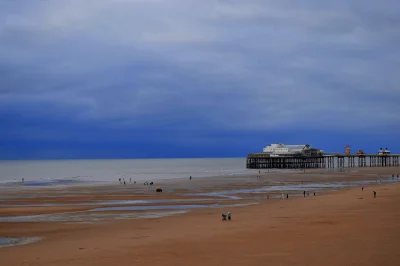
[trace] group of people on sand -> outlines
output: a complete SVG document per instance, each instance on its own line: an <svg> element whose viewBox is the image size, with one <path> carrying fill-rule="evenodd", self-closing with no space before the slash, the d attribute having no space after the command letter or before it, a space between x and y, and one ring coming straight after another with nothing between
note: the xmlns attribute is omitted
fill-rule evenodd
<svg viewBox="0 0 400 266"><path fill-rule="evenodd" d="M303 197L306 197L306 195L309 196L309 192L303 191ZM314 192L314 196L316 196L316 192Z"/></svg>
<svg viewBox="0 0 400 266"><path fill-rule="evenodd" d="M228 220L231 220L231 213L230 212L226 213L228 214L222 213L222 221L225 221L228 217Z"/></svg>
<svg viewBox="0 0 400 266"><path fill-rule="evenodd" d="M377 191L373 191L373 195L375 199L377 194L376 192ZM364 191L364 186L362 186L362 191Z"/></svg>
<svg viewBox="0 0 400 266"><path fill-rule="evenodd" d="M125 185L126 187L126 182L125 178L119 178L119 183ZM154 182L152 181L148 182L150 181L146 181L145 180L144 185L154 185ZM131 177L129 180L130 183L132 183L132 181ZM136 183L136 181L133 182L135 185Z"/></svg>
<svg viewBox="0 0 400 266"><path fill-rule="evenodd" d="M119 182L120 184L124 184L126 187L126 183L125 178L121 178L123 179L119 178ZM131 177L129 181L131 184L132 182ZM136 184L136 181L134 181L134 184Z"/></svg>
<svg viewBox="0 0 400 266"><path fill-rule="evenodd" d="M285 199L285 196L287 200L289 198L289 194L286 194L286 196L283 192L281 195L282 199ZM306 197L306 195L309 196L309 192L303 191L303 196ZM315 191L313 195L316 196L316 192ZM269 194L267 198L268 200L269 198Z"/></svg>
<svg viewBox="0 0 400 266"><path fill-rule="evenodd" d="M289 194L282 193L281 196L282 199L287 199L289 198ZM309 192L303 191L303 197L309 196ZM377 192L375 191L373 191L373 195L375 199L376 198ZM396 175L392 174L392 180L394 180L395 176ZM397 174L397 179L399 179L400 178L400 174ZM267 195L266 198L269 199L270 197L270 195ZM313 195L316 196L316 192L313 192ZM364 191L364 186L362 186L362 191ZM382 178L383 177L379 177L381 181ZM303 185L303 181L301 181L302 183Z"/></svg>
<svg viewBox="0 0 400 266"><path fill-rule="evenodd" d="M373 193L374 198L376 198L377 194L376 190L375 192L374 190ZM399 180L400 176L400 175L398 172L396 176L397 180ZM382 180L382 178L380 175L379 177L379 181L381 184ZM392 180L394 180L395 176L395 174L390 175L392 176ZM361 187L362 191L364 191L364 186ZM378 183L378 180L377 181Z"/></svg>
<svg viewBox="0 0 400 266"><path fill-rule="evenodd" d="M261 172L259 169L257 176L257 178L261 178ZM267 173L269 173L269 169L268 168ZM266 173L265 171L264 173Z"/></svg>
<svg viewBox="0 0 400 266"><path fill-rule="evenodd" d="M379 180L379 183L382 183L382 176L380 176L378 177L380 178L376 180L376 183L378 183L378 181ZM397 180L399 180L400 176L400 175L398 172L396 176ZM395 178L395 174L392 174L391 176L393 181Z"/></svg>
<svg viewBox="0 0 400 266"><path fill-rule="evenodd" d="M119 183L125 185L126 187L126 183L125 178L119 178ZM146 181L145 180L144 185L154 185L154 182L152 181L148 182L150 181ZM132 183L132 179L131 178L129 179L130 183ZM191 177L190 175L189 180L192 180L192 176ZM24 181L24 179L22 179L22 184ZM134 184L136 184L136 181L134 181Z"/></svg>
<svg viewBox="0 0 400 266"><path fill-rule="evenodd" d="M284 194L286 193L282 193L281 196L282 199L289 199L289 195L288 193ZM309 196L309 192L303 191L304 198L305 197L307 196L305 195ZM267 194L266 199L269 199L270 197L270 195L268 195ZM316 196L316 192L314 192L313 195Z"/></svg>

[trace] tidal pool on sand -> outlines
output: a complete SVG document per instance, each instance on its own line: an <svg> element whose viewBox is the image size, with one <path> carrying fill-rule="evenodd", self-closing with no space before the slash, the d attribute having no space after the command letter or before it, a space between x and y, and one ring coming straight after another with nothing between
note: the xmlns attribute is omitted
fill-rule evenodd
<svg viewBox="0 0 400 266"><path fill-rule="evenodd" d="M10 247L15 246L24 245L39 241L41 238L40 237L14 238L6 238L0 237L0 248Z"/></svg>
<svg viewBox="0 0 400 266"><path fill-rule="evenodd" d="M131 206L113 207L94 208L92 211L98 212L96 211L131 211L152 210L158 210L179 209L189 209L210 208L215 208L232 207L249 206L247 205L259 204L257 203L249 203L247 204L241 204L223 205L219 204L203 205L175 205L153 206Z"/></svg>
<svg viewBox="0 0 400 266"><path fill-rule="evenodd" d="M76 212L49 214L34 215L20 216L0 217L0 222L93 222L106 221L126 219L145 219L158 218L180 214L186 213L185 209L180 211L170 211L148 212L125 213L111 214L113 213Z"/></svg>
<svg viewBox="0 0 400 266"><path fill-rule="evenodd" d="M32 204L0 204L0 208L3 207L49 207L72 206L87 206L110 205L117 205L140 204L148 204L167 203L184 202L207 201L217 200L216 199L210 198L192 198L190 199L157 199L135 200L130 200L108 201L98 201L94 202L76 203L64 203L66 204L58 203L54 203ZM220 201L231 199L230 198L224 199L217 199Z"/></svg>

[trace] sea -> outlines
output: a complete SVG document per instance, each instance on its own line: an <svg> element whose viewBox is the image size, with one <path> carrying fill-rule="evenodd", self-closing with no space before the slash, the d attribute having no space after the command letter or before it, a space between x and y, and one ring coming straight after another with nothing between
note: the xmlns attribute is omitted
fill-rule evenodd
<svg viewBox="0 0 400 266"><path fill-rule="evenodd" d="M8 160L0 161L0 186L19 183L23 178L26 185L33 185L65 183L98 183L115 182L121 179L136 181L148 181L164 179L170 179L195 177L213 177L235 175L243 175L255 172L246 168L246 158L211 158L209 159L144 159L82 160L15 160L17 161Z"/></svg>

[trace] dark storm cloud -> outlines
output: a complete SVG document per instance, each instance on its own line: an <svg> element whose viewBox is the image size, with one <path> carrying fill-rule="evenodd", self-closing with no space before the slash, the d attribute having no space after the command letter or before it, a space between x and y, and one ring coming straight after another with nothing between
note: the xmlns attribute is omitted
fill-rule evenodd
<svg viewBox="0 0 400 266"><path fill-rule="evenodd" d="M2 0L0 6L0 113L4 120L18 119L0 134L1 138L41 138L47 131L55 138L78 138L79 134L65 128L86 127L109 136L129 138L131 130L158 130L172 136L183 130L193 137L200 128L205 135L212 135L212 131L231 131L271 130L300 127L334 129L342 126L345 130L384 128L394 130L399 128L398 101L400 97L398 69L400 65L400 5L398 1L256 1L221 1L213 0L197 1L155 0L151 1L117 0L52 0L8 1ZM36 124L35 130L27 130L29 122Z"/></svg>

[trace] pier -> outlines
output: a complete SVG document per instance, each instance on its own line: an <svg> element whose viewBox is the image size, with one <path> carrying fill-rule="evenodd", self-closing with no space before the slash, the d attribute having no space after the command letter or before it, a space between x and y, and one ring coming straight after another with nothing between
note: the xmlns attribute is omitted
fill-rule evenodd
<svg viewBox="0 0 400 266"><path fill-rule="evenodd" d="M270 156L270 154L264 153L255 153L247 155L246 166L249 169L294 169L327 168L342 168L349 167L347 168L358 167L400 167L400 154L364 154L360 155L338 154L328 154L312 156L299 155L289 156Z"/></svg>

